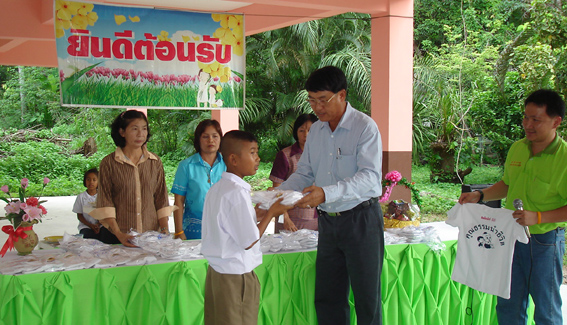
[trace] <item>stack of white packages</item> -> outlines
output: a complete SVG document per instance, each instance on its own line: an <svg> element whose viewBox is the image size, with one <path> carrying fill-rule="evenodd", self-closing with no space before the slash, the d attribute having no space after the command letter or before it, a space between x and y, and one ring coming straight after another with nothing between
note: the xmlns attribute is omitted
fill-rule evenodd
<svg viewBox="0 0 567 325"><path fill-rule="evenodd" d="M48 272L68 271L89 268L95 266L101 259L83 257L72 253L60 251L48 254L27 255L7 262L3 262L0 266L0 273L9 275L20 274L26 274Z"/></svg>
<svg viewBox="0 0 567 325"><path fill-rule="evenodd" d="M385 245L405 244L408 240L404 237L400 236L393 232L388 229L384 232L384 239Z"/></svg>
<svg viewBox="0 0 567 325"><path fill-rule="evenodd" d="M260 241L261 249L263 253L272 252L285 251L308 250L317 247L318 236L318 232L312 230L302 229L294 232L283 231L278 234L268 235L263 235Z"/></svg>
<svg viewBox="0 0 567 325"><path fill-rule="evenodd" d="M390 244L419 243L427 244L433 251L438 252L445 250L445 244L441 240L434 227L421 225L419 227L411 226L400 228L386 228L384 235L386 245Z"/></svg>
<svg viewBox="0 0 567 325"><path fill-rule="evenodd" d="M99 259L93 266L99 268L103 268L119 266L143 265L156 261L157 259L153 254L142 251L121 246L109 245L93 239L85 239L79 236L74 236L65 234L63 239L60 242L60 248L73 253L85 259Z"/></svg>

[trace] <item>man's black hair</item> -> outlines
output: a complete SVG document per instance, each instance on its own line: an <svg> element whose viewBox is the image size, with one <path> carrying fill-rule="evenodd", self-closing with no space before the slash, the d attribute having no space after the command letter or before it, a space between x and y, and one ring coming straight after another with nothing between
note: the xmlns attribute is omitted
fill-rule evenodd
<svg viewBox="0 0 567 325"><path fill-rule="evenodd" d="M343 71L337 67L331 66L327 66L322 68L318 69L311 73L305 84L305 89L312 92L325 91L330 91L336 93L344 89L346 92L347 88L347 84L346 77Z"/></svg>
<svg viewBox="0 0 567 325"><path fill-rule="evenodd" d="M546 89L539 89L530 94L526 99L524 103L524 108L527 104L532 103L539 107L545 107L547 115L551 117L559 116L563 120L565 116L565 103L561 96L556 92L552 90Z"/></svg>

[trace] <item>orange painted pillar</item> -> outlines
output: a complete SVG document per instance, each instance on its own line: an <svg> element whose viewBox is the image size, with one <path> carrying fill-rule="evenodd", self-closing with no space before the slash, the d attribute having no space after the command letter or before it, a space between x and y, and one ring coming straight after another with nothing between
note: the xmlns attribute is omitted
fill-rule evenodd
<svg viewBox="0 0 567 325"><path fill-rule="evenodd" d="M233 130L239 130L239 110L235 109L225 109L223 110L211 110L211 118L219 122L223 133Z"/></svg>
<svg viewBox="0 0 567 325"><path fill-rule="evenodd" d="M389 10L385 13L372 15L372 67L372 96L371 115L378 125L381 133L383 148L383 175L392 170L396 170L411 181L412 148L412 106L413 48L413 1L389 0ZM402 199L409 203L411 197L410 191L402 186L396 186L390 199Z"/></svg>

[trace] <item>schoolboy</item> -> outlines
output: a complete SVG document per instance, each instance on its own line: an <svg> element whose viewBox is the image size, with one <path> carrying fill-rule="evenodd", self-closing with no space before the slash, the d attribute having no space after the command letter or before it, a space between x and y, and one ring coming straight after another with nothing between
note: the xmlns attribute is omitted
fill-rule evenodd
<svg viewBox="0 0 567 325"><path fill-rule="evenodd" d="M235 130L225 134L221 142L220 150L227 168L217 183L212 186L205 198L202 228L202 245L201 252L209 262L205 287L205 324L257 324L259 307L260 285L257 277L253 270L262 263L262 255L258 242L272 218L281 214L293 207L281 205L281 199L272 205L268 211L254 209L251 201L250 192L251 186L241 178L255 174L259 166L258 145L255 136L247 132ZM257 224L257 213L261 221Z"/></svg>

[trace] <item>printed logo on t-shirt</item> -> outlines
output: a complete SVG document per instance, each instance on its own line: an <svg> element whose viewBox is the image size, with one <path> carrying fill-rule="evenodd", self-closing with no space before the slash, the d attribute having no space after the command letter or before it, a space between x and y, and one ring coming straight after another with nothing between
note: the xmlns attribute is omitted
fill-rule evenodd
<svg viewBox="0 0 567 325"><path fill-rule="evenodd" d="M521 161L512 161L510 164L510 166L515 167L521 167L521 163L522 165Z"/></svg>
<svg viewBox="0 0 567 325"><path fill-rule="evenodd" d="M492 243L492 237L489 233L485 232L483 234L477 237L478 245L478 247L482 247L488 249L493 249L495 248Z"/></svg>
<svg viewBox="0 0 567 325"><path fill-rule="evenodd" d="M495 248L495 243L493 243L494 238L500 245L504 247L506 238L503 231L498 230L496 226L492 226L484 224L478 224L469 228L466 234L467 240L476 240L478 243L478 247L482 247L487 249L491 249ZM486 217L482 217L482 219L489 219L493 219Z"/></svg>

